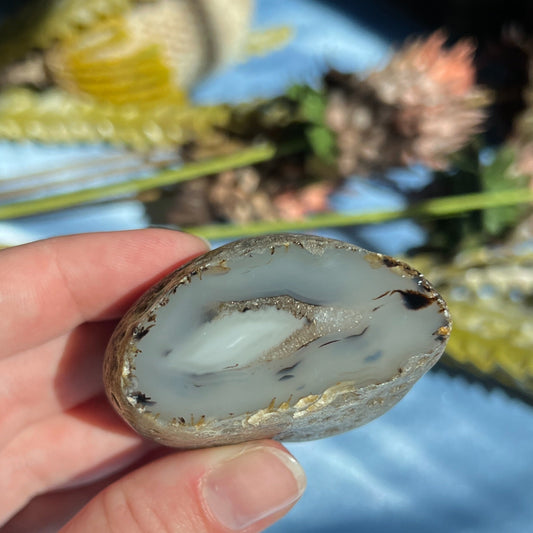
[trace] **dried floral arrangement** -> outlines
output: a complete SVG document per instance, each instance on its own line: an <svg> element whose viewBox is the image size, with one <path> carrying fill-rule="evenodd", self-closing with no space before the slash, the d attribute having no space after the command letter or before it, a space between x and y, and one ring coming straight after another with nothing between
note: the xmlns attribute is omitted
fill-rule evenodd
<svg viewBox="0 0 533 533"><path fill-rule="evenodd" d="M102 0L51 2L36 0L27 10L5 22L0 33L0 138L56 143L105 142L126 148L124 156L75 164L78 188L71 192L59 191L46 179L62 169L6 180L11 188L0 192L0 219L13 218L133 194L144 200L155 222L173 224L212 239L275 232L374 223L413 217L428 229L431 246L410 260L423 266L449 300L456 327L449 344L448 365L507 388L533 402L533 358L531 253L520 251L531 235L533 89L526 90L527 105L508 140L493 150L489 161L479 156L485 148L481 135L490 109L492 94L476 84L473 43L463 39L448 47L443 31L408 41L394 53L387 64L364 75L327 71L316 87L294 85L275 99L198 107L188 100L188 91L203 75L232 61L282 45L289 33L286 28L271 28L259 34L250 31L252 0L233 1L231 12L221 12L221 1L203 0L195 3L176 0ZM334 212L328 198L351 174L382 179L387 169L421 163L435 172L433 182L404 209L347 214ZM91 181L106 174L128 177L95 185ZM175 40L177 28L183 39Z"/></svg>

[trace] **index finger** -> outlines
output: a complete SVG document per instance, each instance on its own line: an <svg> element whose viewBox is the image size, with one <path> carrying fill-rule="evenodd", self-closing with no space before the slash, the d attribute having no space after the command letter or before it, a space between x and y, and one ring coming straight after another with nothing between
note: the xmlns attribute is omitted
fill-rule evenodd
<svg viewBox="0 0 533 533"><path fill-rule="evenodd" d="M0 358L40 344L67 332L85 321L105 320L119 317L148 287L174 268L206 250L206 244L194 236L170 230L158 229L86 234L54 238L0 251Z"/></svg>

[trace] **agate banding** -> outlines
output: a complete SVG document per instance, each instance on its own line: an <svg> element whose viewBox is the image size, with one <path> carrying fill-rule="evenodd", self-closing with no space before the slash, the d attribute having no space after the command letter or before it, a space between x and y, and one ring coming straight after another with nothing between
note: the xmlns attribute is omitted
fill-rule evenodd
<svg viewBox="0 0 533 533"><path fill-rule="evenodd" d="M421 274L402 262L340 241L307 235L281 234L239 240L202 255L168 275L145 294L122 319L112 337L105 357L104 376L108 398L123 418L142 435L166 445L185 448L219 445L261 438L288 440L307 440L346 431L374 419L394 405L441 356L450 332L450 318L444 301Z"/></svg>

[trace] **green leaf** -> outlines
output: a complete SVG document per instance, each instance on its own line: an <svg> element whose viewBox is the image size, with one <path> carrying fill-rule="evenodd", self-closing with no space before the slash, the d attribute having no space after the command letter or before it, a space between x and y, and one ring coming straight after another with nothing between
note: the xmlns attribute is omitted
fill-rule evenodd
<svg viewBox="0 0 533 533"><path fill-rule="evenodd" d="M310 146L315 154L326 163L331 164L335 163L336 153L336 142L334 134L325 126L314 126L307 129L306 133Z"/></svg>
<svg viewBox="0 0 533 533"><path fill-rule="evenodd" d="M513 175L512 166L515 160L515 152L511 147L504 146L497 152L493 161L488 165L481 168L481 182L483 190L489 192L506 191L522 187L525 183L524 177ZM496 236L500 235L510 228L516 225L524 211L523 206L508 206L490 209L483 212L483 226L485 231L492 236Z"/></svg>
<svg viewBox="0 0 533 533"><path fill-rule="evenodd" d="M326 104L323 95L313 91L308 93L302 101L301 111L305 119L315 124L321 125L325 124L324 119Z"/></svg>
<svg viewBox="0 0 533 533"><path fill-rule="evenodd" d="M317 125L325 126L325 120L324 115L326 107L326 97L324 93L307 86L296 85L289 88L287 92L288 97L299 103L301 117L312 124Z"/></svg>

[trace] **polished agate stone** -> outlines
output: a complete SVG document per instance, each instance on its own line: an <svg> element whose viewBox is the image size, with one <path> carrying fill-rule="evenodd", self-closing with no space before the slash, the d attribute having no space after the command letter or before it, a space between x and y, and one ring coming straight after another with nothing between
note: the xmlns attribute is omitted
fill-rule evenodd
<svg viewBox="0 0 533 533"><path fill-rule="evenodd" d="M147 292L123 318L112 337L106 355L104 371L107 395L117 410L140 434L175 447L202 447L262 438L297 440L317 438L347 430L371 420L393 406L442 354L450 331L450 318L444 301L421 274L403 262L339 241L306 235L282 234L251 238L230 243L197 258L172 273Z"/></svg>

